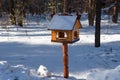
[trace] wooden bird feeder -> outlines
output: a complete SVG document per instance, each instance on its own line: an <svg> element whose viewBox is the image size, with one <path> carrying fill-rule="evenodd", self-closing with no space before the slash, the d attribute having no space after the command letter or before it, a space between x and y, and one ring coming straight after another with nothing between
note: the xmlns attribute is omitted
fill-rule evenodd
<svg viewBox="0 0 120 80"><path fill-rule="evenodd" d="M49 27L49 28L52 32L51 41L54 42L69 43L73 43L79 40L79 30L81 26L81 24L79 20L78 18L77 20L77 16L73 16L63 15L55 15L51 21Z"/></svg>
<svg viewBox="0 0 120 80"><path fill-rule="evenodd" d="M54 15L51 21L49 26L49 30L51 30L51 35L52 33L51 37L51 41L54 42L58 42L62 43L63 58L64 70L64 78L68 78L69 77L68 62L68 43L73 43L79 40L79 29L82 27L79 19L77 16L61 15Z"/></svg>

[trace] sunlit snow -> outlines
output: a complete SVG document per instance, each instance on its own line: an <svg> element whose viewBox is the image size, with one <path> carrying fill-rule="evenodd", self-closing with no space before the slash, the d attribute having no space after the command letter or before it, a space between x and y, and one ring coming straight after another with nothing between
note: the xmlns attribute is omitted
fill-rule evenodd
<svg viewBox="0 0 120 80"><path fill-rule="evenodd" d="M63 71L62 50L62 44L60 43L55 43L51 42L51 32L52 31L48 30L48 26L49 22L41 19L40 22L33 22L33 21L29 19L24 23L24 27L22 29L21 27L8 25L0 26L0 80L120 80L120 50L120 19L119 17L119 21L116 25L110 21L109 16L104 15L103 17L102 15L101 28L101 47L97 48L94 47L94 39L95 41L94 35L95 31L94 26L89 27L88 24L87 15L83 13L81 20L80 20L83 27L83 28L80 29L80 41L77 42L69 45L68 53L69 57L69 79L64 79L63 76ZM32 19L32 16L28 16L31 17Z"/></svg>

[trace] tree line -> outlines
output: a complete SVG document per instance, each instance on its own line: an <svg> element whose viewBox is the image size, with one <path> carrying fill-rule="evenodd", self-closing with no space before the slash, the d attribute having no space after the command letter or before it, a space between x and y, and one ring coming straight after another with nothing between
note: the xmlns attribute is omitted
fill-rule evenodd
<svg viewBox="0 0 120 80"><path fill-rule="evenodd" d="M16 24L16 23L21 26L23 26L23 17L25 17L27 13L28 14L34 15L35 14L39 15L44 14L50 14L65 13L69 13L69 14L73 12L75 12L79 14L82 14L84 12L88 13L89 25L94 25L95 13L97 4L96 6L96 0L0 0L0 17L2 17L3 13L4 12L5 12L10 15L10 23L12 24ZM100 7L104 8L106 7L110 7L109 9L108 11L107 9L107 14L111 14L112 15L112 19L115 23L117 22L118 14L118 7L120 3L120 1L118 0L99 0L102 2L99 4L103 5ZM111 7L109 6L113 6ZM17 23L16 21L17 19Z"/></svg>

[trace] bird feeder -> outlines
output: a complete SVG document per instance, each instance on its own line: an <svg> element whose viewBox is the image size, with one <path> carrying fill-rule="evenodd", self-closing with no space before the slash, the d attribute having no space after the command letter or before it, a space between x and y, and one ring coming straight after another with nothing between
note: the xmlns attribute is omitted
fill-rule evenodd
<svg viewBox="0 0 120 80"><path fill-rule="evenodd" d="M62 43L63 57L64 71L64 78L68 78L69 77L68 62L68 43L73 43L79 40L79 29L82 27L79 19L77 16L65 15L54 15L51 21L49 26L49 30L51 30L51 41L53 42L57 42Z"/></svg>
<svg viewBox="0 0 120 80"><path fill-rule="evenodd" d="M81 26L81 24L79 20L78 21L77 16L73 16L63 15L55 15L51 21L49 27L49 28L52 32L51 41L54 42L69 43L73 43L79 40L79 30Z"/></svg>

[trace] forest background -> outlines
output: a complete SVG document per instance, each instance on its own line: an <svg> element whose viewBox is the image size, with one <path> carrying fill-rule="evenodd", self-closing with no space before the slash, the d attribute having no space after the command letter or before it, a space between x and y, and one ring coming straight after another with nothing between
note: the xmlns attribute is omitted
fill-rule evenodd
<svg viewBox="0 0 120 80"><path fill-rule="evenodd" d="M118 17L118 12L120 11L118 7L120 6L120 0L96 0L98 1L94 0L0 0L0 16L1 18L6 16L6 15L8 16L6 20L6 23L3 23L0 25L5 24L12 24L16 25L23 26L23 21L26 17L26 15L30 14L34 16L34 15L38 15L42 16L41 15L45 17L45 19L49 19L50 15L56 14L60 14L62 13L67 14L71 14L69 13L75 12L80 15L85 12L85 13L89 13L88 14L89 25L92 26L94 25L95 13L97 11L96 8L97 6L96 5L97 1L101 2L99 3L101 7L103 13L109 15L113 16L112 17L112 21L115 23L117 23Z"/></svg>

